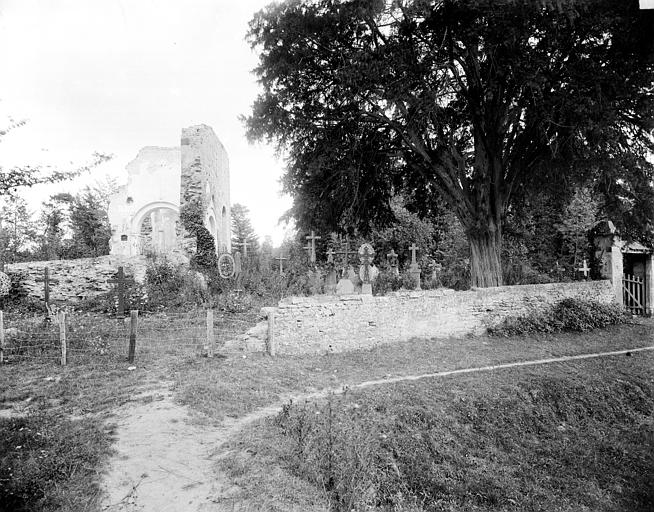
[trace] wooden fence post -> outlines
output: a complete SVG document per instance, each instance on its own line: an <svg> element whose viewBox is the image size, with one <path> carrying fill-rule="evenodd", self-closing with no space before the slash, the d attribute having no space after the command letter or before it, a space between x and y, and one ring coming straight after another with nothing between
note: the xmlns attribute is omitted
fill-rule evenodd
<svg viewBox="0 0 654 512"><path fill-rule="evenodd" d="M208 308L206 312L206 341L205 350L207 357L212 358L214 355L215 344L214 329L214 318L213 309Z"/></svg>
<svg viewBox="0 0 654 512"><path fill-rule="evenodd" d="M5 338L4 325L4 319L3 312L4 311L0 310L0 363L1 365L4 361Z"/></svg>
<svg viewBox="0 0 654 512"><path fill-rule="evenodd" d="M262 308L265 313L266 313L268 322L268 331L266 339L266 351L268 355L272 356L276 356L275 331L274 327L275 319L275 308L269 307L267 308Z"/></svg>
<svg viewBox="0 0 654 512"><path fill-rule="evenodd" d="M133 363L135 358L136 338L137 334L138 318L138 310L130 310L130 332L129 343L128 362Z"/></svg>
<svg viewBox="0 0 654 512"><path fill-rule="evenodd" d="M59 333L61 348L61 365L66 367L67 363L67 351L66 328L66 311L61 311L58 313Z"/></svg>

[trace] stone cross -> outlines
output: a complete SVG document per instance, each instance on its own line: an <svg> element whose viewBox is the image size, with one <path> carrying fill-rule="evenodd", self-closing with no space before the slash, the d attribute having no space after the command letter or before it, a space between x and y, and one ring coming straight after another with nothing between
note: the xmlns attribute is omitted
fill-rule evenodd
<svg viewBox="0 0 654 512"><path fill-rule="evenodd" d="M321 239L321 236L316 236L312 229L311 234L305 237L305 238L310 241L308 246L304 248L309 250L310 263L316 263L316 246L315 241Z"/></svg>
<svg viewBox="0 0 654 512"><path fill-rule="evenodd" d="M279 255L281 256L279 256L275 258L279 263L279 273L280 275L283 274L283 260L287 260L289 258Z"/></svg>
<svg viewBox="0 0 654 512"><path fill-rule="evenodd" d="M332 248L329 248L327 252L326 251L327 257L327 262L329 263L333 263L334 261L334 254L335 254Z"/></svg>
<svg viewBox="0 0 654 512"><path fill-rule="evenodd" d="M123 267L119 265L118 270L115 278L106 280L111 284L116 284L118 301L117 316L118 319L122 319L126 316L124 315L125 309L125 285L134 283L133 279L126 278Z"/></svg>
<svg viewBox="0 0 654 512"><path fill-rule="evenodd" d="M343 250L339 251L336 253L344 256L344 273L348 271L347 270L349 266L349 257L352 253L349 246L349 236L346 236L345 242L343 244L342 242Z"/></svg>
<svg viewBox="0 0 654 512"><path fill-rule="evenodd" d="M236 242L236 245L238 245L242 247L243 249L243 258L246 259L247 257L247 247L252 244L247 243L247 239L243 239L242 241L238 242Z"/></svg>
<svg viewBox="0 0 654 512"><path fill-rule="evenodd" d="M411 249L412 255L411 265L413 265L417 264L416 257L416 251L420 248L416 246L415 243L412 243L412 244L409 248L410 251Z"/></svg>
<svg viewBox="0 0 654 512"><path fill-rule="evenodd" d="M397 267L398 265L398 254L395 253L394 249L392 249L391 252L386 255L390 266L393 267Z"/></svg>
<svg viewBox="0 0 654 512"><path fill-rule="evenodd" d="M49 312L50 292L50 284L58 284L58 280L54 280L50 278L49 269L46 265L44 272L44 277L41 279L36 279L35 282L44 282L44 296L46 308Z"/></svg>
<svg viewBox="0 0 654 512"><path fill-rule="evenodd" d="M584 278L587 278L590 271L590 269L587 265L587 261L584 258L582 267L578 269L578 270L584 274Z"/></svg>
<svg viewBox="0 0 654 512"><path fill-rule="evenodd" d="M363 244L359 250L361 264L363 267L363 274L362 281L365 283L370 283L370 269L373 259L375 253L368 244Z"/></svg>

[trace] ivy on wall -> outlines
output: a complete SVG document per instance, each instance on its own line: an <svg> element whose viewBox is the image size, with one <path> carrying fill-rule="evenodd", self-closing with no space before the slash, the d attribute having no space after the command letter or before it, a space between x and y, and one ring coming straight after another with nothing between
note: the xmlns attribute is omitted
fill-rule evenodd
<svg viewBox="0 0 654 512"><path fill-rule="evenodd" d="M216 268L217 264L216 245L214 237L203 225L203 218L201 205L197 199L193 199L181 206L179 215L183 228L196 237L197 250L191 259L191 264L201 270L206 269L206 270Z"/></svg>

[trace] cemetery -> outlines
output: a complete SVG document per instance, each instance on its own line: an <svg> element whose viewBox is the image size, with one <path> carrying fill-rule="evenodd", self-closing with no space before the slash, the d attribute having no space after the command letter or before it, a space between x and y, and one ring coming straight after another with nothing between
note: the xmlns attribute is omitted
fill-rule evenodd
<svg viewBox="0 0 654 512"><path fill-rule="evenodd" d="M14 148L0 157L0 512L278 511L363 512L653 510L654 322L653 12L638 2L564 0L515 2L314 0L198 3L188 8L163 0L156 7L84 7L74 1L57 12L43 5L38 13L17 3L0 12L2 26L22 28L9 38L18 63L57 71L24 77L13 90L29 94L35 110L0 124L0 142ZM87 163L74 163L90 144L101 146ZM18 72L5 51L11 84ZM32 41L52 48L30 54ZM35 113L40 131L29 131Z"/></svg>

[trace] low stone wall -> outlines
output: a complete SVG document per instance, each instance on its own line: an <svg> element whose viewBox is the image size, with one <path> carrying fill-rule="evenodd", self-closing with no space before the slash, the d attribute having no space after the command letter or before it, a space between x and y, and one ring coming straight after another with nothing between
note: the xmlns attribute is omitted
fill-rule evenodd
<svg viewBox="0 0 654 512"><path fill-rule="evenodd" d="M265 308L274 315L274 344L278 353L283 354L339 352L352 349L371 348L377 344L408 340L417 337L422 338L460 336L484 333L487 327L495 325L507 317L524 314L553 304L565 298L575 297L609 303L615 300L610 280L498 287L459 292L447 289L398 293L382 297L360 295L344 296L291 297L283 300L277 308Z"/></svg>
<svg viewBox="0 0 654 512"><path fill-rule="evenodd" d="M44 283L37 280L43 280L44 270L48 266L50 279L59 282L50 284L50 302L73 302L101 294L113 289L114 285L106 281L115 276L119 266L124 266L126 276L133 276L139 281L144 280L146 265L146 258L123 258L115 256L101 256L103 257L68 260L34 261L6 265L6 272L10 274L16 272L27 273L26 278L22 281L30 296L42 300L44 299Z"/></svg>

